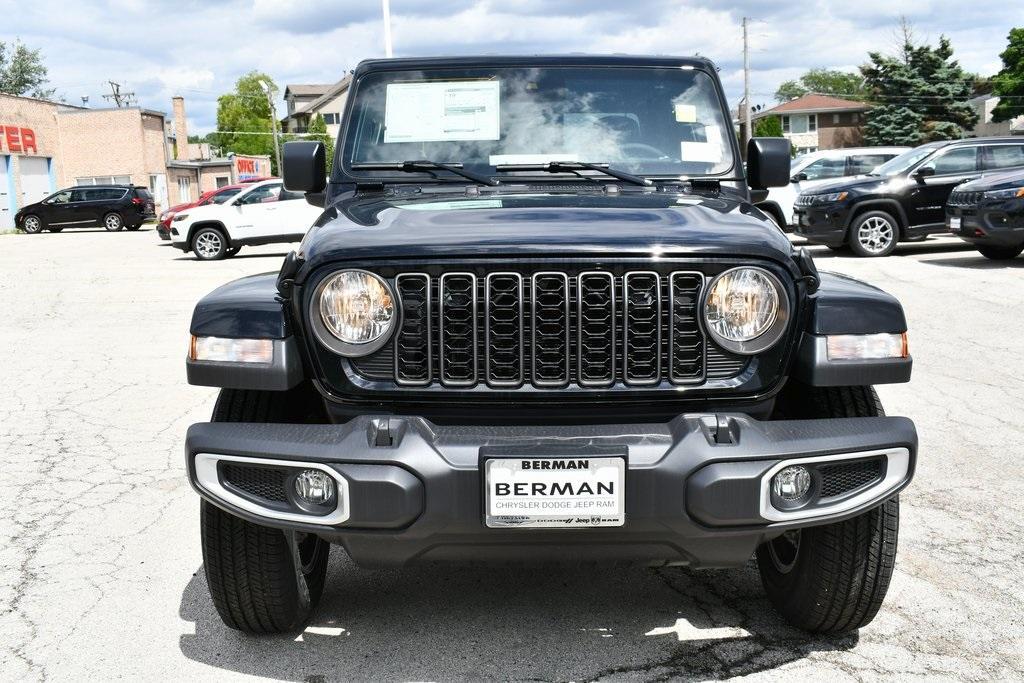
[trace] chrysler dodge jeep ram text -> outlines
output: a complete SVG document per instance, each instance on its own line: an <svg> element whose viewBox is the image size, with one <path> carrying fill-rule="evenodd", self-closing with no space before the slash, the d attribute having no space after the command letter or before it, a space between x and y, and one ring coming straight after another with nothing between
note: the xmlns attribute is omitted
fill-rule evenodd
<svg viewBox="0 0 1024 683"><path fill-rule="evenodd" d="M715 66L703 58L567 56L374 60L357 67L329 174L321 142L291 142L284 148L284 180L324 212L277 273L247 277L214 290L195 307L186 366L190 383L221 388L212 420L190 427L185 447L190 481L200 495L203 562L213 603L227 626L254 633L300 629L322 596L331 545L340 546L361 567L386 567L421 561L626 561L695 567L741 567L755 554L767 596L791 623L813 632L846 632L872 621L887 591L896 552L900 492L913 477L917 447L915 427L907 418L885 416L872 385L910 380L905 314L894 297L856 280L821 272L753 202L789 180L789 142L757 138L748 145L746 175Z"/></svg>

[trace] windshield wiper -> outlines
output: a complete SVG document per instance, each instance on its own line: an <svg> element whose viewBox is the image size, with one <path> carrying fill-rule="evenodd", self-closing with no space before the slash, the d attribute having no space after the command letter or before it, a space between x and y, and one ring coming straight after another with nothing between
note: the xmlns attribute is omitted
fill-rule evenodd
<svg viewBox="0 0 1024 683"><path fill-rule="evenodd" d="M544 164L511 164L499 165L495 167L497 171L507 172L512 171L528 171L539 170L551 173L567 172L572 173L582 170L596 171L623 181L642 186L649 186L653 183L646 178L611 168L607 164L601 163L558 161L552 161Z"/></svg>
<svg viewBox="0 0 1024 683"><path fill-rule="evenodd" d="M400 162L370 163L355 164L351 165L354 170L395 170L408 173L435 170L444 170L481 184L492 186L500 184L497 180L473 172L462 170L462 163L444 163L427 160L411 160Z"/></svg>

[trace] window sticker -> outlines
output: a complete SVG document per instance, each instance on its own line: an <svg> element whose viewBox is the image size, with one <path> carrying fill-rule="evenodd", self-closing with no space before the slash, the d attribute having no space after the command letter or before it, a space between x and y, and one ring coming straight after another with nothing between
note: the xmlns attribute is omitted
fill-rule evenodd
<svg viewBox="0 0 1024 683"><path fill-rule="evenodd" d="M474 81L445 81L414 83L388 83L386 91L384 143L487 140L498 140L500 136L499 125L499 104L500 82L496 80L478 80Z"/></svg>
<svg viewBox="0 0 1024 683"><path fill-rule="evenodd" d="M720 128L716 126L705 126L704 131L708 142L681 141L680 159L685 162L699 162L716 164L722 161L723 155Z"/></svg>
<svg viewBox="0 0 1024 683"><path fill-rule="evenodd" d="M695 105L679 103L674 104L675 121L683 123L695 123L697 120L697 109Z"/></svg>

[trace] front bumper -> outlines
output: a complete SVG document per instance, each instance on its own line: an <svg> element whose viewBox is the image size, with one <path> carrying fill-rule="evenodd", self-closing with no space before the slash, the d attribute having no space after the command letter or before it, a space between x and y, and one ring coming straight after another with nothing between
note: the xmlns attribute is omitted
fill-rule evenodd
<svg viewBox="0 0 1024 683"><path fill-rule="evenodd" d="M844 202L832 204L794 207L794 233L812 242L838 247L844 244L846 237L849 208Z"/></svg>
<svg viewBox="0 0 1024 683"><path fill-rule="evenodd" d="M1002 201L995 201L973 206L946 206L946 225L951 233L972 244L1016 248L1024 243L1024 199L1013 199Z"/></svg>
<svg viewBox="0 0 1024 683"><path fill-rule="evenodd" d="M365 566L393 566L421 560L567 560L634 561L720 567L743 565L759 544L790 528L812 526L852 517L893 496L912 480L918 440L913 422L900 416L765 422L742 415L693 415L681 415L665 424L544 427L498 427L440 426L417 417L360 417L341 425L202 423L190 427L186 443L187 468L192 486L208 501L240 517L266 526L311 532L345 547L355 562ZM599 457L612 452L625 458L625 524L620 527L557 529L489 528L485 525L484 461L502 457ZM282 506L264 506L236 494L220 480L219 459L319 469L332 473L344 495L344 514L316 516ZM810 463L877 458L885 462L879 479L846 496L810 509L782 512L772 507L766 482L788 460Z"/></svg>

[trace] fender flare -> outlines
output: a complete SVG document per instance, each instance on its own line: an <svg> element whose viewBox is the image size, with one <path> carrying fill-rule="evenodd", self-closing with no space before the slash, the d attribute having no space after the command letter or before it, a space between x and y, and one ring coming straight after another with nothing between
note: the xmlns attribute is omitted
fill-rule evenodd
<svg viewBox="0 0 1024 683"><path fill-rule="evenodd" d="M877 210L884 210L894 216L898 222L900 230L905 230L908 225L908 220L905 212L901 204L894 199L880 198L882 199L872 199L857 203L849 213L844 226L844 230L848 230L852 225L855 218L866 211Z"/></svg>
<svg viewBox="0 0 1024 683"><path fill-rule="evenodd" d="M185 242L190 250L195 232L200 229L208 227L217 228L223 234L229 248L232 246L232 239L226 226L222 221L206 219L196 222L189 226L189 230Z"/></svg>

